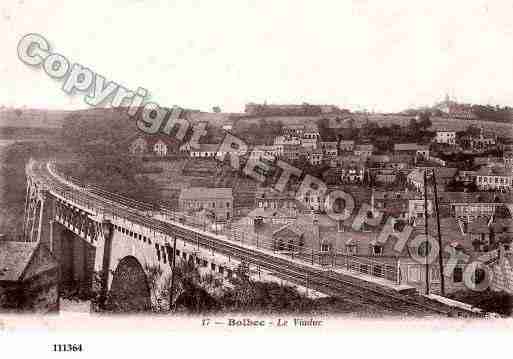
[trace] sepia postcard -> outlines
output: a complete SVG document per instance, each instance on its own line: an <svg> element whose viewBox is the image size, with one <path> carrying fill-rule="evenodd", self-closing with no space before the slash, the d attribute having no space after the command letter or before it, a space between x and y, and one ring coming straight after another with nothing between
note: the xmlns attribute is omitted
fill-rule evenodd
<svg viewBox="0 0 513 359"><path fill-rule="evenodd" d="M53 357L63 352L85 355L191 355L195 357L370 356L382 355L431 357L444 348L446 355L482 357L501 353L513 325L513 4L502 1L433 1L173 0L51 1L7 0L0 3L0 311L0 355L33 355Z"/></svg>

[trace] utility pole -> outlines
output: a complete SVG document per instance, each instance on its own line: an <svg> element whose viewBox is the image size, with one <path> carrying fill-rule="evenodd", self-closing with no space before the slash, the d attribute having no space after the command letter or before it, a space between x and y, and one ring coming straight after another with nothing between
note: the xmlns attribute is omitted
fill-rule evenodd
<svg viewBox="0 0 513 359"><path fill-rule="evenodd" d="M426 265L425 269L426 291L426 295L429 295L429 275L428 252L428 248L429 244L428 237L428 221L427 198L427 171L425 168L424 173L424 206L425 228L425 253L426 261L425 265Z"/></svg>
<svg viewBox="0 0 513 359"><path fill-rule="evenodd" d="M442 242L440 225L439 208L436 177L435 174L435 170L433 170L433 177L434 193L436 213L437 226L437 230L439 249L438 257L439 261L440 280L441 286L441 295L445 297L445 281L443 267L442 246Z"/></svg>

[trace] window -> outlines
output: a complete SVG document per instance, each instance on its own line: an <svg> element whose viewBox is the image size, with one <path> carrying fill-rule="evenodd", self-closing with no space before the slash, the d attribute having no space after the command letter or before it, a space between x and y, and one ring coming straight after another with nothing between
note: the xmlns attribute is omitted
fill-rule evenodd
<svg viewBox="0 0 513 359"><path fill-rule="evenodd" d="M342 220L338 220L337 222L337 226L338 232L344 232L344 228Z"/></svg>
<svg viewBox="0 0 513 359"><path fill-rule="evenodd" d="M157 255L157 259L159 262L161 257L160 254L160 249L158 245L159 244L155 244L155 247Z"/></svg>
<svg viewBox="0 0 513 359"><path fill-rule="evenodd" d="M294 245L293 240L289 240L288 246L288 250L291 251L295 250L294 249Z"/></svg>
<svg viewBox="0 0 513 359"><path fill-rule="evenodd" d="M357 246L353 244L349 245L346 245L346 250L347 254L351 254L352 255L357 253Z"/></svg>
<svg viewBox="0 0 513 359"><path fill-rule="evenodd" d="M483 282L483 281L486 277L486 273L484 269L482 268L476 268L476 269L473 274L473 278L472 279L475 285L478 285Z"/></svg>
<svg viewBox="0 0 513 359"><path fill-rule="evenodd" d="M230 202L226 202L226 207L229 208L230 208Z"/></svg>
<svg viewBox="0 0 513 359"><path fill-rule="evenodd" d="M368 274L369 272L369 266L366 264L360 264L360 271L361 273L365 273Z"/></svg>
<svg viewBox="0 0 513 359"><path fill-rule="evenodd" d="M211 263L211 270L214 271L215 271L216 267L215 263Z"/></svg>
<svg viewBox="0 0 513 359"><path fill-rule="evenodd" d="M284 250L284 244L282 240L280 238L278 241L278 246L277 244L278 250Z"/></svg>
<svg viewBox="0 0 513 359"><path fill-rule="evenodd" d="M164 246L162 246L161 248L162 254L162 258L165 265L167 262L166 254L166 250Z"/></svg>
<svg viewBox="0 0 513 359"><path fill-rule="evenodd" d="M440 271L438 267L432 267L431 270L431 281L434 282L439 282L440 280Z"/></svg>
<svg viewBox="0 0 513 359"><path fill-rule="evenodd" d="M332 247L331 243L322 243L321 246L321 252L330 252L332 248Z"/></svg>
<svg viewBox="0 0 513 359"><path fill-rule="evenodd" d="M408 267L408 280L411 282L419 282L421 279L420 269L419 266L416 265L412 265Z"/></svg>
<svg viewBox="0 0 513 359"><path fill-rule="evenodd" d="M167 255L169 264L172 264L173 258L173 247L169 246L168 245L167 251Z"/></svg>
<svg viewBox="0 0 513 359"><path fill-rule="evenodd" d="M382 255L383 251L383 247L380 245L374 245L372 246L373 252L373 254L377 256Z"/></svg>
<svg viewBox="0 0 513 359"><path fill-rule="evenodd" d="M380 265L374 265L372 270L373 272L373 276L382 277L383 275L383 267Z"/></svg>
<svg viewBox="0 0 513 359"><path fill-rule="evenodd" d="M461 267L456 267L453 272L453 282L456 283L461 283L463 278L463 271Z"/></svg>

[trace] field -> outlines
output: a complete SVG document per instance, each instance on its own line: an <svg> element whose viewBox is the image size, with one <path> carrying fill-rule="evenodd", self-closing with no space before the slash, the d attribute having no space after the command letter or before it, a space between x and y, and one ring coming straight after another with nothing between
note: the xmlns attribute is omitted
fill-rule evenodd
<svg viewBox="0 0 513 359"><path fill-rule="evenodd" d="M464 130L471 125L482 127L486 130L498 135L513 138L513 123L504 123L491 121L479 120L451 119L438 117L431 118L433 125L432 130L442 129L446 129L459 131ZM293 125L305 123L311 123L325 117L333 117L329 115L322 115L318 116L278 116L241 118L236 125L237 130L242 130L263 119L270 122L279 121L284 125ZM361 127L367 120L376 122L381 126L389 126L393 124L397 124L405 127L413 116L402 115L398 114L371 114L367 115L361 114L354 114L347 117L354 119L354 127Z"/></svg>
<svg viewBox="0 0 513 359"><path fill-rule="evenodd" d="M221 166L216 160L196 159L184 159L173 161L169 160L156 162L147 162L148 168L161 167L163 172L144 174L149 178L155 182L159 189L162 196L162 200L169 203L174 206L178 205L177 200L181 189L192 187L228 187L233 188L234 199L236 207L245 207L252 206L254 202L254 194L256 190L256 182L250 179L238 176L226 166Z"/></svg>

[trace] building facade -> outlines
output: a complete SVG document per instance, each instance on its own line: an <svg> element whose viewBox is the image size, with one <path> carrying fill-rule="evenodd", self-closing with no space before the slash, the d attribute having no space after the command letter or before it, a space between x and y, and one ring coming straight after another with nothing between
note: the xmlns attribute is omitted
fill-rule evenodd
<svg viewBox="0 0 513 359"><path fill-rule="evenodd" d="M230 220L233 216L233 196L231 188L217 188L195 187L182 189L179 196L179 207L181 211L192 212L205 211L211 214L212 218L216 220Z"/></svg>

